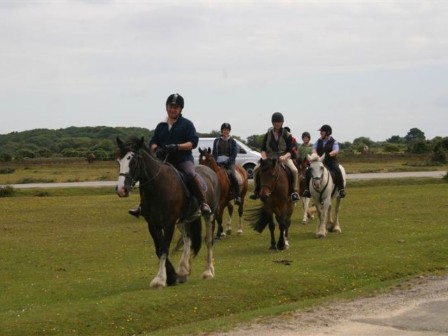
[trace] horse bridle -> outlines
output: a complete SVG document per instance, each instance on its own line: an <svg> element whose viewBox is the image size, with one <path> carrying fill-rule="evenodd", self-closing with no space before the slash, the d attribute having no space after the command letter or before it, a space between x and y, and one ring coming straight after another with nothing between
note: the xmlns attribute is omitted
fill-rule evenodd
<svg viewBox="0 0 448 336"><path fill-rule="evenodd" d="M322 201L322 196L324 192L328 186L330 178L329 180L330 171L327 168L327 176L328 174L327 182L323 188L319 193L319 198L320 204ZM313 189L317 191L318 191L314 186L314 181L317 180L323 181L323 176L324 172L322 172L322 173L319 177L315 177L312 175L311 175L313 182ZM325 172L325 169L324 170Z"/></svg>
<svg viewBox="0 0 448 336"><path fill-rule="evenodd" d="M279 173L280 165L277 161L274 174L271 175L275 178L274 181L269 184L261 184L260 186L261 188L265 187L266 188L272 193L275 189L276 188L280 173L279 175Z"/></svg>
<svg viewBox="0 0 448 336"><path fill-rule="evenodd" d="M130 180L131 181L130 185L132 189L138 181L139 182L142 179L138 179L134 178L133 173L132 175L130 171L126 173L119 173L119 176L124 176L125 178L125 186L126 184L126 179ZM147 172L148 171L144 170L145 180L143 183L140 183L140 187L142 187L146 185L157 178L160 173L162 167L161 165L157 173L155 174L150 178L148 177ZM134 170L136 170L140 169L141 161L141 157L140 152L133 150L132 153L134 154L133 158L138 161L136 161ZM162 162L165 163L166 159Z"/></svg>

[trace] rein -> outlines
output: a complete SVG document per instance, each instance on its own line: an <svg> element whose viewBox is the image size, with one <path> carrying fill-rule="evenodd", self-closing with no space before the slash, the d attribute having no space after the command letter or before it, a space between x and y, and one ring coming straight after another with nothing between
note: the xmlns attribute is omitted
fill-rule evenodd
<svg viewBox="0 0 448 336"><path fill-rule="evenodd" d="M277 184L280 174L279 175L280 164L276 164L275 174L272 175L276 178L275 179L272 183L268 184L270 185L266 184L261 184L261 188L265 187L272 192L274 191L277 186Z"/></svg>
<svg viewBox="0 0 448 336"><path fill-rule="evenodd" d="M148 176L147 171L148 170L144 169L144 176L147 180L142 183L140 183L140 187L142 187L148 184L157 178L160 173L162 169L163 163L164 165L166 161L166 157L162 162L162 165L160 165L159 169L156 174L154 174L150 179ZM135 178L129 173L120 173L119 176L124 176L125 178L129 178L131 181L131 186L134 187L137 182L143 180L140 178ZM140 152L135 151L131 151L135 154L135 158L137 161L135 170L141 170L141 166L142 158Z"/></svg>
<svg viewBox="0 0 448 336"><path fill-rule="evenodd" d="M329 177L330 173L328 169L324 169L327 171L327 178L326 183L322 190L319 193L319 202L322 203L322 196L329 184ZM323 174L319 177L312 177L314 181L315 180L319 180L323 181ZM313 189L317 191L315 187L313 182Z"/></svg>

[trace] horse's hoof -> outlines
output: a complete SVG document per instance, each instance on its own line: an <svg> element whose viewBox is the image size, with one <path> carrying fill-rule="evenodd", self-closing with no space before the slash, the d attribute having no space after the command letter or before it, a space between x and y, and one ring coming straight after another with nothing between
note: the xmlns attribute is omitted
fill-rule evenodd
<svg viewBox="0 0 448 336"><path fill-rule="evenodd" d="M162 289L166 287L166 284L156 281L152 281L150 284L150 288L155 289L160 289L158 290Z"/></svg>
<svg viewBox="0 0 448 336"><path fill-rule="evenodd" d="M318 234L315 236L319 239L322 239L326 237L326 235L324 234Z"/></svg>
<svg viewBox="0 0 448 336"><path fill-rule="evenodd" d="M232 233L231 229L227 229L229 230L226 230L226 234L229 235L231 235L231 231Z"/></svg>
<svg viewBox="0 0 448 336"><path fill-rule="evenodd" d="M205 279L203 280L214 278L214 271L210 270L205 270L207 271L204 271L202 275L202 279Z"/></svg>
<svg viewBox="0 0 448 336"><path fill-rule="evenodd" d="M277 250L276 246L270 246L269 249L271 251L276 251Z"/></svg>
<svg viewBox="0 0 448 336"><path fill-rule="evenodd" d="M178 279L179 283L183 283L187 282L188 278L188 276L186 275L178 275Z"/></svg>
<svg viewBox="0 0 448 336"><path fill-rule="evenodd" d="M243 230L241 229L240 229L237 231L238 235L242 235L243 234Z"/></svg>
<svg viewBox="0 0 448 336"><path fill-rule="evenodd" d="M226 235L227 234L223 232L219 235L222 237L225 237Z"/></svg>
<svg viewBox="0 0 448 336"><path fill-rule="evenodd" d="M302 224L305 225L307 224L307 220L302 220Z"/></svg>

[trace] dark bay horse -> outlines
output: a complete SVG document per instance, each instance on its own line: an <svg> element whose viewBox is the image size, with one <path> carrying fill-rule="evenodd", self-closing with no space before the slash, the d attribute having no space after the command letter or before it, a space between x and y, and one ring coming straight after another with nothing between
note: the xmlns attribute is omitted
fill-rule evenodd
<svg viewBox="0 0 448 336"><path fill-rule="evenodd" d="M305 183L306 185L305 179L307 168L308 170L309 162L307 159L303 161L295 160L294 161L299 173L299 194L301 195L306 188ZM314 213L317 211L315 206L311 206L311 199L307 197L302 197L303 215L302 224L307 224L310 219L314 219Z"/></svg>
<svg viewBox="0 0 448 336"><path fill-rule="evenodd" d="M271 236L271 242L270 249L274 250L277 249L282 250L289 247L288 236L288 232L294 207L293 203L290 198L289 181L287 173L283 165L275 158L269 158L265 159L261 159L258 173L260 185L260 197L263 203L260 208L251 209L248 218L252 226L257 232L261 233L268 224ZM276 242L274 233L275 229L274 216L278 224L280 233L277 243Z"/></svg>
<svg viewBox="0 0 448 336"><path fill-rule="evenodd" d="M229 219L227 225L226 234L231 234L232 228L231 223L233 211L233 206L231 201L237 196L232 192L231 183L228 174L225 168L219 165L218 164L211 153L211 149L209 147L208 150L199 149L200 156L199 157L199 163L209 167L217 174L221 189L221 192L219 204L219 209L216 218L218 224L218 228L216 236L217 239L225 235L222 223L224 210L227 207L229 215ZM239 234L243 234L242 223L242 218L244 210L244 199L248 189L248 176L246 170L239 165L235 165L235 169L240 189L241 199L241 203L238 207L239 220L238 229Z"/></svg>
<svg viewBox="0 0 448 336"><path fill-rule="evenodd" d="M179 172L172 165L164 163L154 156L144 144L144 138L131 137L124 142L117 137L118 150L117 159L120 166L120 171L116 190L119 197L127 197L134 184L139 181L142 215L147 221L149 231L153 239L156 253L159 259L159 266L157 274L149 285L154 288L161 288L181 282L185 282L190 273L190 255L191 249L195 257L201 248L201 233L202 229L200 212L196 199L192 197L183 182ZM203 166L197 166L196 171L203 179L203 186L206 191L206 200L212 210L212 214L204 217L206 224L207 261L205 270L202 275L203 279L214 277L213 254L212 248L213 242L213 226L214 214L217 210L220 190L217 176L210 168ZM177 274L168 256L170 246L176 225L182 233L184 246Z"/></svg>

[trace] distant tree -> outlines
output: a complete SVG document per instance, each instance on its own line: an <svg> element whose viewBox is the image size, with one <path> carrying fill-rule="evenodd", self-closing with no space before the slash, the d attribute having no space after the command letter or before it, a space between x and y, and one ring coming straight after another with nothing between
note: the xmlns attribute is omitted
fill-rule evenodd
<svg viewBox="0 0 448 336"><path fill-rule="evenodd" d="M416 128L412 128L412 130L411 128L405 137L404 136L405 141L407 144L411 144L413 141L420 140L426 140L425 134L420 129Z"/></svg>
<svg viewBox="0 0 448 336"><path fill-rule="evenodd" d="M247 145L252 148L259 151L261 149L262 143L264 136L264 134L260 135L252 135L247 138Z"/></svg>
<svg viewBox="0 0 448 336"><path fill-rule="evenodd" d="M448 163L448 137L444 137L444 138L439 137L435 139L433 139L433 144L432 155L431 157L432 161L439 163L444 164Z"/></svg>
<svg viewBox="0 0 448 336"><path fill-rule="evenodd" d="M395 135L390 138L386 140L386 142L391 143L395 143L397 144L405 142L403 141L405 140L398 135Z"/></svg>

